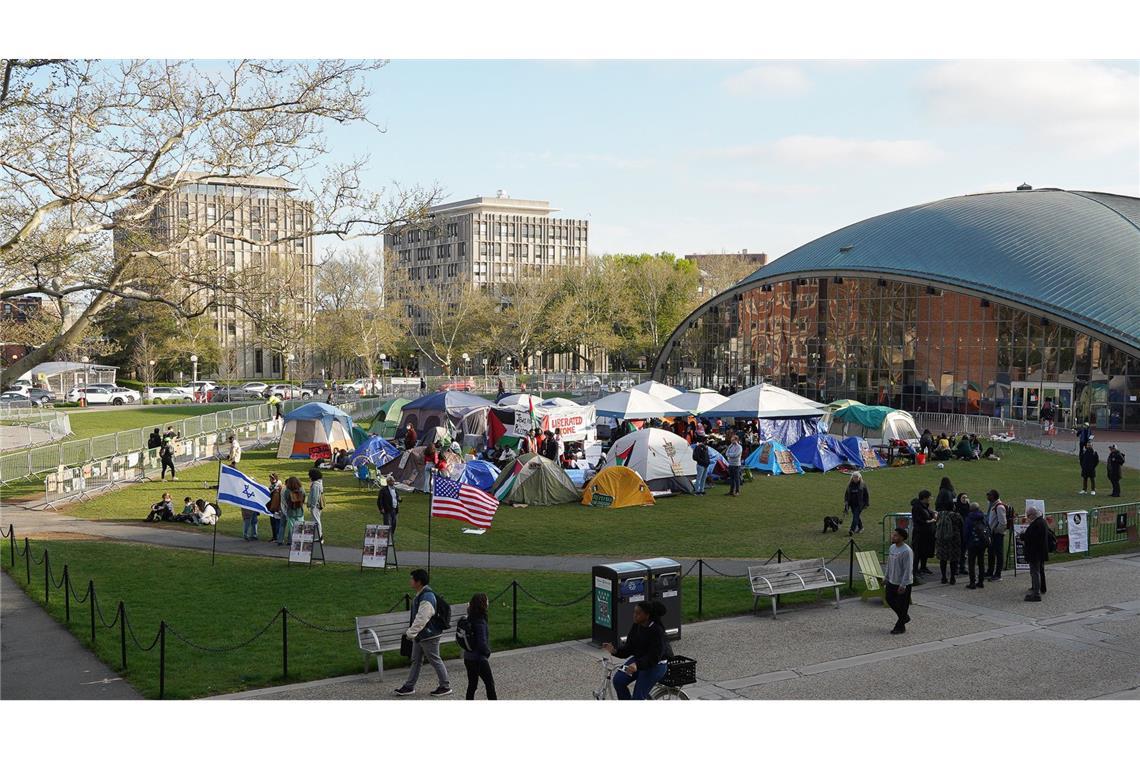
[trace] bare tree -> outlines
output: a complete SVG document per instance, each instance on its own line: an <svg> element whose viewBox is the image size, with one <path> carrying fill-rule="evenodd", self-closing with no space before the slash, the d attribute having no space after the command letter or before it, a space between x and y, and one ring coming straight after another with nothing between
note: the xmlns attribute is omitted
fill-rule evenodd
<svg viewBox="0 0 1140 760"><path fill-rule="evenodd" d="M495 307L495 300L482 286L469 282L443 284L427 280L411 280L405 269L397 269L392 273L398 277L389 291L396 296L392 299L402 305L410 343L426 358L443 369L448 376L463 352L478 350Z"/></svg>
<svg viewBox="0 0 1140 760"><path fill-rule="evenodd" d="M202 67L190 62L121 62L0 59L0 298L34 294L71 305L61 332L8 369L17 374L75 344L98 312L123 298L164 304L185 318L204 313L222 302L244 311L250 303L264 316L261 293L247 291L251 281L199 257L178 255L198 250L210 236L239 241L257 250L307 237L331 236L342 240L380 234L392 223L420 223L439 191L395 186L390 192L367 190L360 179L363 158L340 164L331 161L322 135L327 124L368 123L366 77L383 63L328 60L293 63L245 60ZM279 177L293 183L313 206L305 224L284 227L273 240L249 238L222 225L227 208L216 219L177 216L173 234L154 237L155 221L171 213L173 195L192 185L222 179L235 183L255 174ZM158 270L167 286L157 291L146 284Z"/></svg>
<svg viewBox="0 0 1140 760"><path fill-rule="evenodd" d="M492 297L498 301L498 310L491 316L479 348L488 353L512 357L515 361L515 366L524 367L526 358L536 348L546 348L549 340L549 326L547 317L556 288L556 280L550 278L526 277L500 286L497 296Z"/></svg>

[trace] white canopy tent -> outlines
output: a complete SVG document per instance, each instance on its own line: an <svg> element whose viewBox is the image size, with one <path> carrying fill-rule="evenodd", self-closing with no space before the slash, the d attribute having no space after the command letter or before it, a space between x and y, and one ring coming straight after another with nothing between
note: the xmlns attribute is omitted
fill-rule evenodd
<svg viewBox="0 0 1140 760"><path fill-rule="evenodd" d="M524 393L519 393L503 397L496 403L500 406L506 406L526 410L530 408L530 402L536 408L540 406L544 401L542 397Z"/></svg>
<svg viewBox="0 0 1140 760"><path fill-rule="evenodd" d="M767 419L817 417L822 417L826 410L824 405L768 383L761 383L736 393L721 404L708 410L707 415L734 418L762 418Z"/></svg>
<svg viewBox="0 0 1140 760"><path fill-rule="evenodd" d="M662 399L636 389L631 389L603 397L593 404L599 417L609 417L617 419L643 419L688 416L688 412Z"/></svg>
<svg viewBox="0 0 1140 760"><path fill-rule="evenodd" d="M632 387L633 390L637 390L663 400L671 400L675 397L681 395L681 392L670 386L660 383L656 381L650 380Z"/></svg>
<svg viewBox="0 0 1140 760"><path fill-rule="evenodd" d="M669 399L671 403L695 415L702 415L727 401L728 398L713 390L705 388L698 388Z"/></svg>

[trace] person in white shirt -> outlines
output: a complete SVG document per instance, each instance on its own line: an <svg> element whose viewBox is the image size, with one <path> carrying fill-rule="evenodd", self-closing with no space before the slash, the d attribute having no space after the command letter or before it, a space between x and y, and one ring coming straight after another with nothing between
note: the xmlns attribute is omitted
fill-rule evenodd
<svg viewBox="0 0 1140 760"><path fill-rule="evenodd" d="M232 434L228 439L229 443L229 455L230 465L236 467L240 461L242 452L240 444Z"/></svg>
<svg viewBox="0 0 1140 760"><path fill-rule="evenodd" d="M202 499L198 499L196 504L200 512L200 516L199 520L200 524L209 525L214 525L217 521L218 517L217 512L214 506Z"/></svg>
<svg viewBox="0 0 1140 760"><path fill-rule="evenodd" d="M730 444L725 451L724 455L727 462L730 476L730 487L729 496L738 496L740 492L741 482L742 456L743 450L738 436L734 433L730 439Z"/></svg>
<svg viewBox="0 0 1140 760"><path fill-rule="evenodd" d="M892 545L888 554L884 580L886 601L897 616L897 623L890 633L895 634L905 633L905 624L911 620L908 614L911 598L911 587L913 583L913 552L906 542L909 532L904 528L896 528L891 535Z"/></svg>
<svg viewBox="0 0 1140 760"><path fill-rule="evenodd" d="M316 541L323 544L323 529L321 517L324 506L323 491L324 493L323 475L320 470L313 468L309 470L310 486L308 497L308 504L313 520L316 524Z"/></svg>

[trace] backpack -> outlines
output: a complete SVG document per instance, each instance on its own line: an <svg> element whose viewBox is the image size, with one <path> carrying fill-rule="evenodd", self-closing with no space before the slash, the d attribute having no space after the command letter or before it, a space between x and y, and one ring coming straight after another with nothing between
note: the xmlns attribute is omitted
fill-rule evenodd
<svg viewBox="0 0 1140 760"><path fill-rule="evenodd" d="M984 519L975 522L973 528L974 536L975 540L980 546L988 548L991 544L991 532L989 527Z"/></svg>
<svg viewBox="0 0 1140 760"><path fill-rule="evenodd" d="M710 461L707 445L701 442L694 450L694 461L701 466L708 466Z"/></svg>
<svg viewBox="0 0 1140 760"><path fill-rule="evenodd" d="M475 636L473 626L467 616L461 616L456 623L456 642L462 650L469 652L473 650Z"/></svg>
<svg viewBox="0 0 1140 760"><path fill-rule="evenodd" d="M451 605L439 594L435 592L436 602L436 607L434 616L439 624L441 629L448 629L451 625Z"/></svg>
<svg viewBox="0 0 1140 760"><path fill-rule="evenodd" d="M1012 534L1016 520L1017 515L1013 507L1004 503L1000 499L995 503L1002 504L1006 511L1006 530Z"/></svg>
<svg viewBox="0 0 1140 760"><path fill-rule="evenodd" d="M1053 553L1057 552L1057 539L1056 535L1052 529L1047 528L1047 546L1048 552Z"/></svg>
<svg viewBox="0 0 1140 760"><path fill-rule="evenodd" d="M215 511L217 518L220 518L222 514L222 509L221 511L220 503L212 505Z"/></svg>

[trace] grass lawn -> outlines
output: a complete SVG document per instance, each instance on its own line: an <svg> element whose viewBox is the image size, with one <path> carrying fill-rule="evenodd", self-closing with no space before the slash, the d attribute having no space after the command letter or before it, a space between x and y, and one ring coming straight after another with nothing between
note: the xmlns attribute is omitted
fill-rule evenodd
<svg viewBox="0 0 1140 760"><path fill-rule="evenodd" d="M160 427L173 420L204 415L249 404L232 403L234 404L189 404L150 406L140 406L96 408L90 411L69 410L69 414L73 435L77 439L88 438L135 428Z"/></svg>
<svg viewBox="0 0 1140 760"><path fill-rule="evenodd" d="M352 628L354 616L387 611L393 605L402 610L410 568L360 572L358 568L341 565L290 567L285 561L220 556L211 568L208 554L110 542L53 540L31 542L32 557L40 559L47 548L54 577L61 583L65 563L77 597L85 595L88 579L94 580L101 613L111 623L119 600L124 600L130 626L142 647L152 645L161 619L193 644L215 648L234 646L258 634L283 606L305 621L328 628ZM166 642L166 697L188 698L282 683L282 627L279 619L259 638L234 653L210 653L193 650L168 630ZM490 606L493 650L590 637L591 599L563 607L543 606L518 592L519 643L511 642L512 596L509 590ZM514 580L541 601L567 603L591 591L590 576L580 574L488 571L441 568L433 572L432 585L452 603L467 601L476 590L495 596ZM290 617L288 628L289 681L302 681L361 672L362 660L353 632L329 633L315 630ZM704 618L746 613L753 600L745 579L709 578L704 580ZM126 678L147 697L158 696L159 660L157 647L145 653L131 641L129 632ZM22 557L12 570L9 544L4 542L3 567L43 605L44 567L33 564L29 588ZM114 669L120 670L120 636L118 624L106 629L98 619L94 652ZM90 647L90 606L72 603L69 630ZM682 599L686 620L694 619L697 608L696 573L684 580ZM47 611L63 623L65 616L62 590L52 589ZM396 652L385 656L385 668L406 665ZM814 601L815 593L784 597L787 602ZM457 658L460 650L453 644L444 646L444 657ZM380 688L393 688L390 678Z"/></svg>
<svg viewBox="0 0 1140 760"><path fill-rule="evenodd" d="M847 542L846 532L821 534L823 516L842 514L842 495L848 478L841 473L762 477L744 485L741 498L726 498L727 486L716 485L708 495L663 498L655 506L612 510L571 505L521 508L501 505L492 529L480 537L461 533L462 523L450 520L434 520L431 546L438 551L503 554L716 557L766 558L781 549L793 558L833 557ZM909 501L922 487L935 492L943 474L981 503L988 488L997 488L1005 501L1021 509L1025 498L1045 498L1048 511L1093 507L1128 500L1077 495L1079 481L1076 460L1070 456L1018 446L1001 461L949 462L943 471L928 465L865 472L872 505L863 515L865 527L860 546L880 549L884 514L900 510L909 512ZM185 495L212 499L218 464L206 464L184 471L179 482L137 484L67 509L70 514L91 519L140 520L165 489L171 490L177 505ZM326 472L326 508L323 517L327 539L334 545L359 546L366 523L379 521L375 503L376 491L360 491L351 472ZM427 495L409 494L402 505L398 535L400 549L424 550L427 546ZM308 462L276 459L272 450L245 452L241 468L264 483L270 471L305 478ZM238 536L241 530L240 510L227 508L218 527L221 533ZM178 525L155 529L194 529Z"/></svg>

